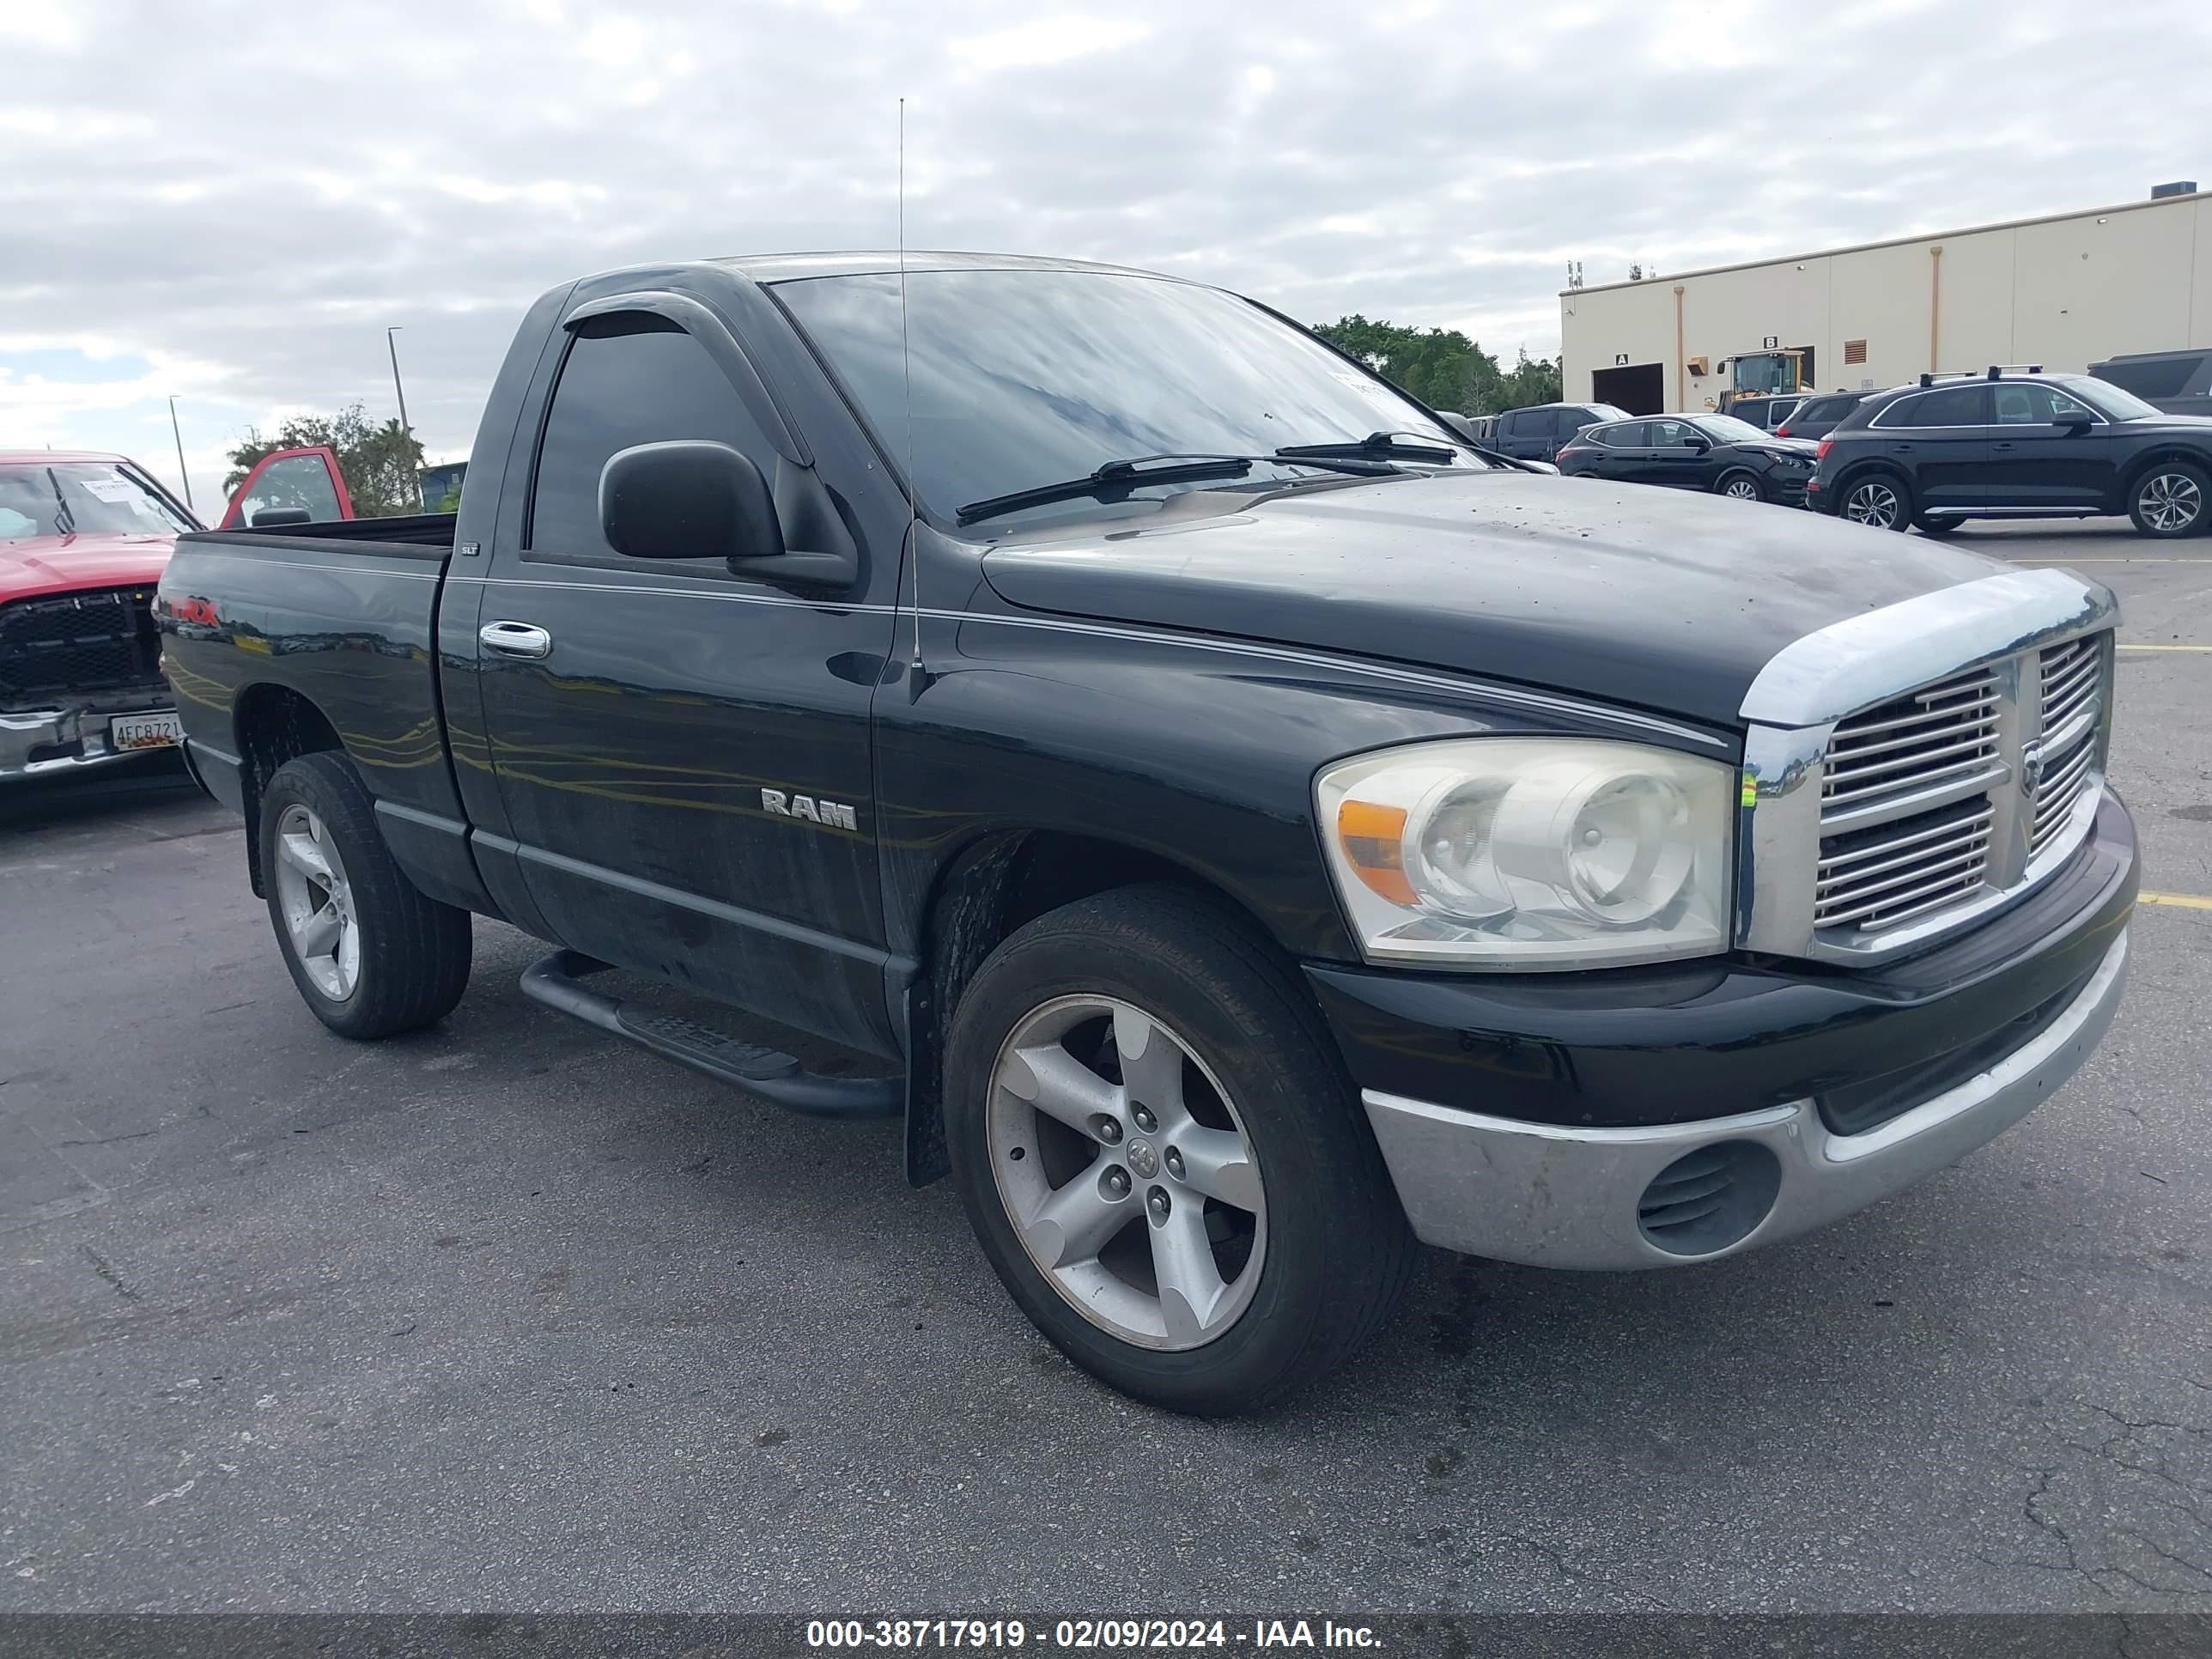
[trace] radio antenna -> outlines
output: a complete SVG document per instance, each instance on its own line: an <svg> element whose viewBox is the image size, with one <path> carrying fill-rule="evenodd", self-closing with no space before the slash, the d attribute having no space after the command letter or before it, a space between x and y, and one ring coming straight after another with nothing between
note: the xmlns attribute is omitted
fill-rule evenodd
<svg viewBox="0 0 2212 1659"><path fill-rule="evenodd" d="M897 150L896 232L906 444L906 482L909 504L909 524L906 539L909 550L914 617L912 668L917 677L921 671L920 568L921 558L915 490L915 445L911 392L911 362L908 315L906 259L903 212L904 97L897 100Z"/></svg>

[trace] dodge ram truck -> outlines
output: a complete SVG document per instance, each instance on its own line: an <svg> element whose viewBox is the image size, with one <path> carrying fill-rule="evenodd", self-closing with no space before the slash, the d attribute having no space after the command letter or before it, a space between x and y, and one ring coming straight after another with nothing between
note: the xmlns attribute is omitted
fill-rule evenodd
<svg viewBox="0 0 2212 1659"><path fill-rule="evenodd" d="M555 288L532 307L489 394L456 515L185 535L160 586L161 640L195 775L244 816L246 868L307 1006L341 1036L373 1040L440 1019L465 994L475 915L546 941L522 988L544 1006L802 1113L902 1117L907 1178L952 1177L982 1249L1019 1308L1073 1360L1134 1397L1200 1414L1255 1408L1343 1358L1385 1318L1421 1243L1545 1267L1616 1270L1702 1263L1837 1220L1956 1161L2045 1101L2094 1048L2121 1000L2137 871L2131 820L2106 781L2116 607L2101 586L1794 512L1525 471L1265 306L1200 283L1069 261L925 254L780 256L623 270ZM838 1073L610 988L610 968L879 1062Z"/></svg>

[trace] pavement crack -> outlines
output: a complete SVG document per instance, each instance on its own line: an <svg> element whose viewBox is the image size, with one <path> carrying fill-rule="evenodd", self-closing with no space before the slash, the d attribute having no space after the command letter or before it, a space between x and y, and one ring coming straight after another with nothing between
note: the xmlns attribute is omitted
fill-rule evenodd
<svg viewBox="0 0 2212 1659"><path fill-rule="evenodd" d="M89 1262L97 1274L126 1301L136 1304L142 1300L140 1292L121 1275L111 1263L89 1244L80 1243L80 1252Z"/></svg>

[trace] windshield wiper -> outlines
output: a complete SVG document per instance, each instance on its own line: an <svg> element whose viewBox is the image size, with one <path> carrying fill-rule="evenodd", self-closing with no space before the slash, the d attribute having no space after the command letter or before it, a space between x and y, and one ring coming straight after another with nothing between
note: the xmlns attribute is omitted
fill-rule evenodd
<svg viewBox="0 0 2212 1659"><path fill-rule="evenodd" d="M50 465L46 470L57 504L58 509L54 522L57 536L70 536L75 533L74 514L68 503L53 469Z"/></svg>
<svg viewBox="0 0 2212 1659"><path fill-rule="evenodd" d="M1443 464L1455 460L1455 450L1437 443L1401 441L1401 434L1389 431L1376 431L1361 440L1284 447L1273 452L1277 459L1291 459L1340 457L1413 459Z"/></svg>
<svg viewBox="0 0 2212 1659"><path fill-rule="evenodd" d="M1163 454L1109 461L1081 477L1036 486L966 504L957 510L957 522L963 526L1017 509L1091 495L1121 492L1151 484L1240 477L1251 470L1252 458L1231 455Z"/></svg>

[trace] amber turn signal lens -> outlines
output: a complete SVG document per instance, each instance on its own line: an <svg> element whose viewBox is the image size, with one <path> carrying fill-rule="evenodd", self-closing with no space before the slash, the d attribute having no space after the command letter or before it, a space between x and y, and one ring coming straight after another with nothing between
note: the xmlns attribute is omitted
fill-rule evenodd
<svg viewBox="0 0 2212 1659"><path fill-rule="evenodd" d="M1405 809L1346 798L1339 807L1337 830L1340 848L1363 883L1376 894L1395 903L1412 906L1418 901L1403 868L1402 839L1407 816Z"/></svg>

